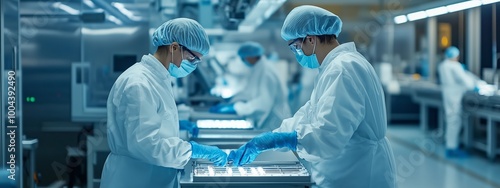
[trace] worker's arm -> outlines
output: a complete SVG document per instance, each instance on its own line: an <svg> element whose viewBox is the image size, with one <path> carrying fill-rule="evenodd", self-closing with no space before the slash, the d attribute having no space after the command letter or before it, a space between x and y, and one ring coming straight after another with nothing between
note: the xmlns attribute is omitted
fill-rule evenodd
<svg viewBox="0 0 500 188"><path fill-rule="evenodd" d="M471 90L475 88L476 84L475 84L476 82L474 76L471 76L472 73L468 73L462 68L458 66L454 66L453 68L455 69L455 74L453 74L456 81L466 88L466 89Z"/></svg>
<svg viewBox="0 0 500 188"><path fill-rule="evenodd" d="M316 104L319 106L310 106L308 111L295 114L292 120L284 121L283 124L293 123L295 126L288 125L287 127L294 127L297 134L298 143L297 148L298 155L308 161L319 161L335 157L337 157L349 141L363 119L365 115L365 97L360 89L363 87L362 82L356 81L344 71L335 71L327 75L318 82L319 87L325 86L316 92L323 93ZM279 131L289 132L294 130L276 129Z"/></svg>
<svg viewBox="0 0 500 188"><path fill-rule="evenodd" d="M178 123L171 114L158 114L157 109L159 99L153 95L150 88L145 86L141 83L131 83L124 91L121 104L125 109L124 113L126 130L128 150L132 156L147 163L159 166L181 169L187 164L191 156L191 147L190 143L186 142L175 136L167 137L159 133L161 126L171 123L171 124ZM173 128L178 125L166 125ZM169 112L173 114L178 112Z"/></svg>
<svg viewBox="0 0 500 188"><path fill-rule="evenodd" d="M273 76L264 73L264 77L259 85L259 95L245 102L235 102L234 108L237 114L241 116L247 116L252 114L256 112L263 112L270 111L274 104L276 87L281 87L279 81L271 78Z"/></svg>

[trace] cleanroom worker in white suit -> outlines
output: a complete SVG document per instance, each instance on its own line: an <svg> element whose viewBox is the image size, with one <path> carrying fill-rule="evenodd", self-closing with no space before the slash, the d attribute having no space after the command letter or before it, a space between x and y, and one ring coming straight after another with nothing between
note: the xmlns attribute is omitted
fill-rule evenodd
<svg viewBox="0 0 500 188"><path fill-rule="evenodd" d="M324 9L313 6L299 6L291 11L285 20L281 32L281 36L289 45L301 66L314 69L319 69L319 73L315 80L315 86L309 101L295 113L293 117L284 120L280 127L272 132L264 133L254 138L237 150L231 152L227 159L237 165L242 165L250 163L263 151L271 149L285 148L295 151L311 174L315 187L328 188L338 187L347 188L389 188L396 187L395 163L392 149L386 136L387 122L384 95L381 83L372 66L357 50L354 43L339 44L337 40L342 28L342 21L338 16Z"/></svg>
<svg viewBox="0 0 500 188"><path fill-rule="evenodd" d="M123 188L127 187L142 188L166 188L179 187L180 172L191 158L208 159L220 167L226 164L227 154L216 147L202 145L195 142L187 142L179 139L179 120L169 76L179 78L187 75L196 69L201 57L209 52L209 45L208 38L203 28L194 20L183 18L178 18L166 22L153 33L153 44L158 48L154 54L144 55L139 63L133 65L120 75L111 89L107 104L108 115L107 136L111 152L106 160L102 174L101 188Z"/></svg>
<svg viewBox="0 0 500 188"><path fill-rule="evenodd" d="M445 54L445 60L439 65L438 69L441 83L442 93L446 118L446 129L445 133L446 145L446 157L456 157L460 158L468 156L466 152L458 148L459 140L459 135L462 127L461 114L462 105L461 105L463 96L467 90L472 90L476 87L475 78L468 73L464 69L458 59L460 53L458 48L453 46L446 49Z"/></svg>
<svg viewBox="0 0 500 188"><path fill-rule="evenodd" d="M287 96L276 71L269 61L266 60L264 56L264 49L259 43L253 42L246 42L241 45L237 52L244 64L251 67L251 71L247 78L245 89L240 92L232 99L230 104L223 104L217 105L211 108L210 111L216 113L236 114L240 116L248 117L254 120L256 130L257 129L270 131L278 127L284 119L291 117L290 108L287 101Z"/></svg>

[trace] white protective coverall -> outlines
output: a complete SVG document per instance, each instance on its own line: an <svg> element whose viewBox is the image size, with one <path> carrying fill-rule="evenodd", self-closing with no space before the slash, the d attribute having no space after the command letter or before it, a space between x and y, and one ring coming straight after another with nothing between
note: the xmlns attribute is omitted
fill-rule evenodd
<svg viewBox="0 0 500 188"><path fill-rule="evenodd" d="M304 159L303 164L308 168L316 187L327 188L391 188L396 187L395 163L392 149L388 140L385 136L387 127L386 112L383 90L380 81L373 68L362 55L357 52L354 43L346 43L335 48L328 54L319 68L319 74L315 81L315 86L310 99L292 118L284 120L281 126L274 132L286 132L297 131L298 142L297 147L297 152L300 158Z"/></svg>
<svg viewBox="0 0 500 188"><path fill-rule="evenodd" d="M179 130L177 109L169 79L169 72L153 55L144 55L140 63L135 64L128 69L117 79L110 92L107 104L108 116L107 132L109 145L111 151L105 163L102 175L101 188L133 188L144 187L165 188L180 187L179 180L180 174L178 169L183 169L191 157L191 146L189 142L184 141L179 138Z"/></svg>
<svg viewBox="0 0 500 188"><path fill-rule="evenodd" d="M445 137L446 141L446 147L449 149L458 149L459 137L460 131L462 127L461 115L462 103L462 99L466 91L474 89L475 85L475 79L468 73L464 70L460 63L455 61L449 60L445 60L439 65L438 69L441 82L442 93L446 118L446 133Z"/></svg>
<svg viewBox="0 0 500 188"><path fill-rule="evenodd" d="M261 58L261 60L255 64L252 68L248 78L246 87L233 99L238 100L245 100L243 101L235 102L234 109L239 116L249 117L254 120L257 129L270 131L278 127L284 119L291 117L290 108L287 101L287 96L283 87L280 82L277 71L275 72L274 67L267 61Z"/></svg>

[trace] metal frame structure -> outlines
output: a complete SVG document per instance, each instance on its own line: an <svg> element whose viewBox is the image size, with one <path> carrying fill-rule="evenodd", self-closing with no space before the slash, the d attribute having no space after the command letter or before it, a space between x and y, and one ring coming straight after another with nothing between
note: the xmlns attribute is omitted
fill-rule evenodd
<svg viewBox="0 0 500 188"><path fill-rule="evenodd" d="M71 103L71 113L72 121L77 122L100 122L106 119L107 115L107 111L106 107L102 108L88 106L87 99L88 99L87 95L89 90L88 85L89 77L90 63L73 63L71 67L71 96L72 94Z"/></svg>

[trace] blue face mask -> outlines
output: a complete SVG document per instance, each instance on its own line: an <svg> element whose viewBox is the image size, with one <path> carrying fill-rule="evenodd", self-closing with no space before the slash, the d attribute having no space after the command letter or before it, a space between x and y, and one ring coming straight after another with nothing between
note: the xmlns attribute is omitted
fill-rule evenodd
<svg viewBox="0 0 500 188"><path fill-rule="evenodd" d="M175 65L176 64L170 63L168 70L171 75L176 78L180 78L184 77L188 75L192 72L197 68L197 65L193 64L186 60L182 60L180 68Z"/></svg>
<svg viewBox="0 0 500 188"><path fill-rule="evenodd" d="M313 49L312 55L309 56L305 55L302 49L298 49L296 54L296 58L299 63L302 67L314 69L314 68L318 68L320 65L317 59L315 52L316 42Z"/></svg>
<svg viewBox="0 0 500 188"><path fill-rule="evenodd" d="M190 63L189 61L184 59L183 57L183 53L181 52L182 59L180 67L177 67L173 62L173 50L172 53L172 60L170 63L168 70L171 75L176 78L180 78L184 77L188 75L192 72L197 68L197 64Z"/></svg>

